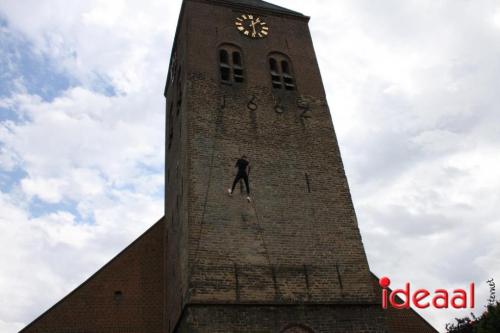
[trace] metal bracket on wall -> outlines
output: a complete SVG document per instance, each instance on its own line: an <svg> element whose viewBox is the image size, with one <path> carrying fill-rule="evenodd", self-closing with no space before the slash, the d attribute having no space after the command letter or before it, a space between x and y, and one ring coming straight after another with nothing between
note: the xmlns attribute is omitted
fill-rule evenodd
<svg viewBox="0 0 500 333"><path fill-rule="evenodd" d="M300 117L303 118L310 118L312 117L311 113L312 113L309 102L306 100L302 98L300 98L297 100L297 104L298 108L302 110L301 114L300 112Z"/></svg>
<svg viewBox="0 0 500 333"><path fill-rule="evenodd" d="M277 97L279 98L275 98L275 102L274 109L276 113L281 114L285 111L285 110L281 103L281 98Z"/></svg>
<svg viewBox="0 0 500 333"><path fill-rule="evenodd" d="M225 95L222 95L220 99L220 108L223 109L225 108L226 104L226 100Z"/></svg>
<svg viewBox="0 0 500 333"><path fill-rule="evenodd" d="M247 104L247 108L252 111L254 111L258 109L258 105L255 103L256 97L255 95L252 95L248 103Z"/></svg>

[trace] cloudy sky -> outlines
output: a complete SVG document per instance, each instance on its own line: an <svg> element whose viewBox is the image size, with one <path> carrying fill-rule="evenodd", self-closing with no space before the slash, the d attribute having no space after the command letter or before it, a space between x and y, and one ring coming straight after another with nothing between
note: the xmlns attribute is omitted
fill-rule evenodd
<svg viewBox="0 0 500 333"><path fill-rule="evenodd" d="M0 332L15 332L73 289L163 215L164 119L163 88L181 1L174 0L123 1L7 0L0 1L0 292ZM407 281L421 288L465 288L471 280L477 283L476 313L480 313L489 295L485 281L494 276L500 281L500 115L498 108L500 91L500 2L493 0L308 0L274 0L279 4L312 16L310 25L371 269L378 275L388 275L396 288ZM442 331L445 323L461 313L449 310L425 310L420 313Z"/></svg>

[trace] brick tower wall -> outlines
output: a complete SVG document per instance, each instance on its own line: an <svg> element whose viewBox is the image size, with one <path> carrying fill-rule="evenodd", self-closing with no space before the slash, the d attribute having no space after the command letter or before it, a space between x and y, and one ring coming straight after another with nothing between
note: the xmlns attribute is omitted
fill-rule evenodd
<svg viewBox="0 0 500 333"><path fill-rule="evenodd" d="M167 132L171 127L173 135L167 135L167 191L166 214L168 240L167 253L167 321L171 331L185 306L191 304L252 304L256 305L333 304L376 304L365 255L307 23L309 18L274 13L263 9L246 9L218 2L186 0L183 7L174 46L175 64L171 68L166 90L167 104ZM218 46L225 44L241 49L245 76L245 83L226 85L219 81ZM274 51L289 57L297 87L296 91L276 91L271 86L268 57ZM253 202L248 203L238 187L232 198L226 194L235 174L234 163L242 154L248 155L251 163L250 184ZM269 37L261 40L252 40L240 34L234 27L235 18L244 13L259 15L269 24ZM178 108L179 95L182 102Z"/></svg>

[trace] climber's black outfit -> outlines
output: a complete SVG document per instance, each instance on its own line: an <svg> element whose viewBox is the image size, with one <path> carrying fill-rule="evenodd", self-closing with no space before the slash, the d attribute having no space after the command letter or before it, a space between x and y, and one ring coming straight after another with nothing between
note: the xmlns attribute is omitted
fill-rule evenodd
<svg viewBox="0 0 500 333"><path fill-rule="evenodd" d="M231 193L234 192L235 187L238 182L241 178L243 178L246 186L247 194L248 196L250 193L248 175L246 171L246 169L249 164L248 160L243 159L239 159L236 163L235 167L238 167L238 172L236 176L232 186Z"/></svg>

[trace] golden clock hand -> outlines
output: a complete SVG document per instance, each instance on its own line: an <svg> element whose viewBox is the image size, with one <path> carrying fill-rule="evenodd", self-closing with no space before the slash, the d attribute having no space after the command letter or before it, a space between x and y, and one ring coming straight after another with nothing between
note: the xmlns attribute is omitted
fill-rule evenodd
<svg viewBox="0 0 500 333"><path fill-rule="evenodd" d="M254 22L252 19L251 23L253 31L253 36L257 35L256 34L255 24L259 22Z"/></svg>

